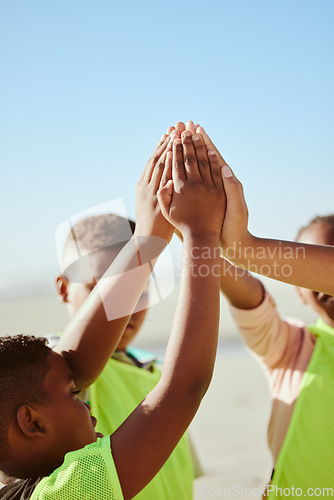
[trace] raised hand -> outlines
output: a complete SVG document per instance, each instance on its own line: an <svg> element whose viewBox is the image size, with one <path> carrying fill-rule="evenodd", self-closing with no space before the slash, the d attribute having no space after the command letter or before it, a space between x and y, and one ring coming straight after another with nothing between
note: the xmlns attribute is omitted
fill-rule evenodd
<svg viewBox="0 0 334 500"><path fill-rule="evenodd" d="M166 155L172 148L173 136L164 134L152 154L144 169L136 187L136 217L137 221L135 234L138 236L158 236L164 238L168 243L171 239L175 228L162 216L157 198L157 192L159 188L165 164Z"/></svg>
<svg viewBox="0 0 334 500"><path fill-rule="evenodd" d="M162 185L157 195L163 216L183 234L188 231L192 233L205 233L220 234L226 206L226 202L221 172L217 155L214 151L207 152L204 142L200 134L192 135L191 131L184 131L181 139L174 139L173 152L167 152Z"/></svg>
<svg viewBox="0 0 334 500"><path fill-rule="evenodd" d="M242 184L234 175L224 159L203 128L197 124L195 125L192 121L188 121L186 125L185 130L182 134L189 133L193 133L200 134L208 151L215 151L217 155L219 164L222 172L224 183L224 187L226 195L226 209L221 236L221 245L223 249L235 249L235 245L246 244L247 239L251 238L248 228L248 211L244 196ZM176 126L176 130L181 131L183 126L179 122Z"/></svg>

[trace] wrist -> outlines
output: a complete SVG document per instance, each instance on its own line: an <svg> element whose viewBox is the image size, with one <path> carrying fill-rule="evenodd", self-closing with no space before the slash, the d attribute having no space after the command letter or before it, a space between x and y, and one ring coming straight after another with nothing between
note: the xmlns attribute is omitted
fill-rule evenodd
<svg viewBox="0 0 334 500"><path fill-rule="evenodd" d="M211 241L215 245L220 246L220 235L216 231L204 229L193 228L185 227L180 232L183 239L183 242L195 240L200 243L201 242L211 244Z"/></svg>
<svg viewBox="0 0 334 500"><path fill-rule="evenodd" d="M222 257L226 259L235 265L242 265L252 259L256 248L258 243L258 238L253 235L247 230L242 236L237 239L233 241L227 242L221 240L221 253Z"/></svg>
<svg viewBox="0 0 334 500"><path fill-rule="evenodd" d="M164 240L164 244L167 245L170 241L173 235L173 231L170 231L167 235L166 231L160 230L158 228L152 227L147 227L136 224L136 227L134 232L133 237L136 238L142 242L143 242L150 239L151 238L158 238L162 240Z"/></svg>
<svg viewBox="0 0 334 500"><path fill-rule="evenodd" d="M159 236L143 234L139 234L135 231L132 237L132 241L134 242L134 248L137 254L138 263L140 266L146 263L149 263L158 258L159 256L169 243L165 239Z"/></svg>
<svg viewBox="0 0 334 500"><path fill-rule="evenodd" d="M183 243L185 247L192 247L200 249L206 249L210 248L215 250L215 253L210 253L219 259L220 257L220 239L218 234L210 232L184 231L183 234Z"/></svg>

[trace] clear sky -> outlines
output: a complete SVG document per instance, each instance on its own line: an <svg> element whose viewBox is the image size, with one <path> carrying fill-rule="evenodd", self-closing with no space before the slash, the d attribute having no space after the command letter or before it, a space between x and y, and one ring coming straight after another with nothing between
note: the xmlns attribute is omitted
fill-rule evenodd
<svg viewBox="0 0 334 500"><path fill-rule="evenodd" d="M178 121L192 119L204 126L244 185L250 212L250 228L257 235L289 239L294 237L298 227L316 214L333 213L334 129L334 70L333 65L334 33L334 2L330 0L256 0L156 1L66 0L48 1L0 0L0 152L1 174L1 291L9 286L34 287L40 283L51 283L58 266L54 234L58 225L75 214L95 205L122 198L129 214L134 216L134 190L139 175L160 136L168 126Z"/></svg>

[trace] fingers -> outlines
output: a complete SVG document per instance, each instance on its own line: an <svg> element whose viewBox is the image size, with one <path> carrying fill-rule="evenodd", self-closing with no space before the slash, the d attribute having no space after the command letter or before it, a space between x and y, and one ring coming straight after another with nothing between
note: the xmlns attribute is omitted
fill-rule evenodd
<svg viewBox="0 0 334 500"><path fill-rule="evenodd" d="M157 193L157 197L162 214L166 217L169 215L170 208L171 202L172 204L173 192L173 181L169 180L165 186L160 189Z"/></svg>
<svg viewBox="0 0 334 500"><path fill-rule="evenodd" d="M218 150L204 130L203 127L197 127L196 129L196 133L198 133L202 135L205 145L208 151L210 150L214 150L217 152L221 167L227 163L225 161Z"/></svg>
<svg viewBox="0 0 334 500"><path fill-rule="evenodd" d="M223 184L221 167L220 166L218 156L216 152L212 150L211 150L209 151L208 152L208 157L210 165L211 177L214 184L217 188L222 190L224 189Z"/></svg>
<svg viewBox="0 0 334 500"><path fill-rule="evenodd" d="M154 191L157 191L162 183L163 176L167 174L166 169L166 161L169 154L172 158L172 153L171 151L173 143L171 140L166 149L158 160L153 170L151 178L149 182L152 184ZM171 173L171 159L170 161L170 171L169 176L164 184L170 179L172 178Z"/></svg>
<svg viewBox="0 0 334 500"><path fill-rule="evenodd" d="M173 151L172 172L172 176L174 183L175 188L178 192L180 185L187 177L184 165L183 152L183 148L182 143L180 139L176 139L173 144Z"/></svg>
<svg viewBox="0 0 334 500"><path fill-rule="evenodd" d="M194 124L193 121L188 121L186 124L186 130L190 130L192 134L195 134L196 133L196 129Z"/></svg>
<svg viewBox="0 0 334 500"><path fill-rule="evenodd" d="M144 170L141 180L145 179L146 182L150 182L158 162L159 162L159 167L157 168L161 171L159 181L160 182L161 175L164 168L164 163L167 152L172 149L172 145L171 136L167 136L163 143L157 146L149 160Z"/></svg>
<svg viewBox="0 0 334 500"><path fill-rule="evenodd" d="M209 137L206 133L203 127L198 127L196 130L196 132L202 135L204 142L208 150L209 149L216 149L214 145Z"/></svg>
<svg viewBox="0 0 334 500"><path fill-rule="evenodd" d="M198 168L199 173L203 180L208 181L206 182L211 182L210 164L209 161L206 148L202 137L199 133L192 136L192 141L194 145Z"/></svg>
<svg viewBox="0 0 334 500"><path fill-rule="evenodd" d="M167 184L169 180L172 180L172 167L173 155L171 151L169 151L166 156L165 165L165 166L161 179L159 189L160 190Z"/></svg>
<svg viewBox="0 0 334 500"><path fill-rule="evenodd" d="M198 168L197 159L195 151L194 144L192 139L192 135L190 131L186 130L182 135L183 152L184 164L186 173L186 177L191 177L195 178L196 177L200 178L200 173ZM205 146L204 149L205 151ZM205 155L206 157L206 152Z"/></svg>
<svg viewBox="0 0 334 500"><path fill-rule="evenodd" d="M138 182L141 182L144 178L149 167L151 161L154 156L161 145L166 141L167 137L167 135L165 134L163 134L157 145L152 154L149 160L145 166L142 172Z"/></svg>
<svg viewBox="0 0 334 500"><path fill-rule="evenodd" d="M230 214L239 214L243 212L248 213L247 205L244 196L243 187L241 183L234 175L232 171L226 163L221 170L224 188L226 194L228 210Z"/></svg>
<svg viewBox="0 0 334 500"><path fill-rule="evenodd" d="M182 122L177 122L175 126L176 130L178 130L182 135L182 133L186 128L185 124Z"/></svg>
<svg viewBox="0 0 334 500"><path fill-rule="evenodd" d="M167 130L167 135L170 135L172 132L173 130L174 132L175 128L174 126L170 126Z"/></svg>

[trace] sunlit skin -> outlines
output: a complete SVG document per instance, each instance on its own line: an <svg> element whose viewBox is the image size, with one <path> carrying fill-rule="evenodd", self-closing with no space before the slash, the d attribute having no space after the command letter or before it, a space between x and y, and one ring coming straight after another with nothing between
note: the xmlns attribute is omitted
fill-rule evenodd
<svg viewBox="0 0 334 500"><path fill-rule="evenodd" d="M44 386L49 399L45 405L22 405L17 412L17 418L12 420L9 429L9 441L12 445L10 459L5 463L1 465L1 469L7 473L21 478L30 477L36 475L48 474L62 464L66 453L76 450L96 441L97 437L103 436L95 431L96 419L90 415L90 407L78 398L78 392L69 368L63 357L51 350L46 361L50 367L44 380ZM11 467L15 463L15 475Z"/></svg>
<svg viewBox="0 0 334 500"><path fill-rule="evenodd" d="M103 249L89 256L85 261L80 270L80 265L76 269L76 275L73 281L70 275L68 279L65 271L65 276L58 276L57 281L57 291L63 301L67 304L70 317L71 319L82 305L117 255L117 252L110 249ZM148 286L143 293L136 307L137 311L133 313L118 345L116 350L126 350L127 346L131 343L139 331L144 321L147 311L149 297ZM77 257L76 249L71 245L67 250L64 257L65 269L67 268L66 263L70 263ZM67 269L72 269L69 265Z"/></svg>
<svg viewBox="0 0 334 500"><path fill-rule="evenodd" d="M298 287L297 290L304 304L308 304L312 309L318 313L325 323L334 328L334 297L332 296L317 292L307 289ZM302 232L298 240L299 241L305 243L323 245L330 245L334 246L334 227L324 222L323 222L313 224L308 228Z"/></svg>
<svg viewBox="0 0 334 500"><path fill-rule="evenodd" d="M182 233L185 258L182 263L188 271L181 281L179 299L161 378L156 386L113 434L111 438L111 448L124 499L133 498L155 476L183 435L192 420L211 381L217 346L219 319L219 276L212 271L219 266L218 256L209 259L193 255L193 248L209 248L213 251L218 245L226 202L216 155L204 157L204 143L192 144L190 140L185 141L185 155L189 158L187 151L195 149L195 160L191 175L186 176L181 142L173 146L179 167L173 178L176 186L184 185L184 192L175 191L171 200L171 183L160 188L163 171L157 163L170 145L169 137L163 144L159 143L145 168L136 188L136 209L138 234L145 241L138 241L137 249L132 245L126 245L121 266L117 261L110 271L117 273L118 279L115 288L108 290L108 297L115 302L120 295L123 301L125 287L132 308L150 276L151 267L143 265L133 286L123 287L129 282L127 273L138 263L138 255L146 255L148 263L156 260L158 251L149 244L149 237L158 237L170 242L174 226ZM40 411L40 407L20 410L20 431L10 435L9 440L15 456L11 468L6 467L5 472L17 475L19 469L25 467L25 477L36 475L55 468L62 460L63 453L95 441L94 420L90 417L88 405L78 404L75 385L71 386L71 372L65 371L55 358L55 367L47 382L48 388L61 382L61 387L52 392L49 404ZM118 318L109 323L99 296L95 290L69 324L55 349L59 357L63 352L79 387L88 385L98 377L116 346L128 318ZM58 287L63 301L68 299L67 285L72 280L58 279ZM188 272L206 265L210 271L204 278L200 273ZM210 174L201 179L200 167ZM200 166L196 159L198 153L202 160ZM94 275L93 287L99 277ZM156 206L159 197L159 212ZM17 421L13 415L13 426ZM65 478L58 475L60 482ZM94 362L90 362L93 352ZM64 413L59 419L59 411Z"/></svg>

